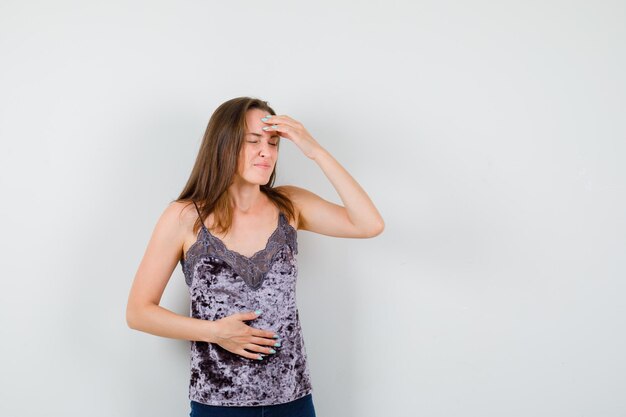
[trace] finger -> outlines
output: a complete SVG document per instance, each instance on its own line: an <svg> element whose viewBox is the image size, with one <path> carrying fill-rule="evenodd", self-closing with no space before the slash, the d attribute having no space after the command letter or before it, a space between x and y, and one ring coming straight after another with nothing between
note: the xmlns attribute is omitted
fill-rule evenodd
<svg viewBox="0 0 626 417"><path fill-rule="evenodd" d="M264 126L261 130L268 131L277 131L283 133L288 133L293 130L293 127L286 124L273 124L270 126Z"/></svg>
<svg viewBox="0 0 626 417"><path fill-rule="evenodd" d="M252 337L249 341L254 344L259 345L275 347L280 347L280 342L277 342L277 340L264 338Z"/></svg>
<svg viewBox="0 0 626 417"><path fill-rule="evenodd" d="M263 338L274 339L279 339L279 335L274 332L258 329L253 329L252 333L250 333L254 336Z"/></svg>
<svg viewBox="0 0 626 417"><path fill-rule="evenodd" d="M263 118L261 118L261 121L267 124L272 125L284 125L292 127L296 127L300 123L286 116L266 116ZM264 126L262 130L269 130L265 128L270 126Z"/></svg>
<svg viewBox="0 0 626 417"><path fill-rule="evenodd" d="M246 321L256 319L262 312L261 310L257 310L252 312L236 313L231 316L242 321Z"/></svg>
<svg viewBox="0 0 626 417"><path fill-rule="evenodd" d="M249 359L256 360L262 360L262 355L258 354L260 353L255 353L249 352L245 350L241 349L240 351L234 352L241 356L245 357Z"/></svg>
<svg viewBox="0 0 626 417"><path fill-rule="evenodd" d="M254 344L248 344L243 347L247 350L264 354L275 354L276 352L273 348L268 348Z"/></svg>
<svg viewBox="0 0 626 417"><path fill-rule="evenodd" d="M303 128L303 124L300 122L288 116L278 116L281 117L277 120L279 124L280 123L286 124L293 127L294 128L298 129Z"/></svg>
<svg viewBox="0 0 626 417"><path fill-rule="evenodd" d="M266 123L283 123L287 124L292 125L300 124L301 123L287 115L267 115L260 120L264 121Z"/></svg>

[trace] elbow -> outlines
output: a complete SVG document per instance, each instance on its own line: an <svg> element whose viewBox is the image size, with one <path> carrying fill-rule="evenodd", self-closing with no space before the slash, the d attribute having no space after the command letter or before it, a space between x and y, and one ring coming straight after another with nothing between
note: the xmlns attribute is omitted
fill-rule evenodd
<svg viewBox="0 0 626 417"><path fill-rule="evenodd" d="M151 312L151 308L155 306L158 307L158 304L149 303L145 304L133 303L129 303L126 310L126 322L128 327L132 329L137 330L143 331L145 322Z"/></svg>
<svg viewBox="0 0 626 417"><path fill-rule="evenodd" d="M126 315L126 322L127 326L131 329L134 329L134 324L133 317L128 309L127 308Z"/></svg>
<svg viewBox="0 0 626 417"><path fill-rule="evenodd" d="M381 218L380 221L375 227L373 227L367 235L367 237L371 238L380 235L384 230L385 226L384 222Z"/></svg>
<svg viewBox="0 0 626 417"><path fill-rule="evenodd" d="M375 231L374 235L372 237L378 236L379 235L383 232L385 227L384 223L381 223L377 229Z"/></svg>
<svg viewBox="0 0 626 417"><path fill-rule="evenodd" d="M129 305L126 310L126 323L127 325L130 329L137 330L138 326L136 309L133 308Z"/></svg>

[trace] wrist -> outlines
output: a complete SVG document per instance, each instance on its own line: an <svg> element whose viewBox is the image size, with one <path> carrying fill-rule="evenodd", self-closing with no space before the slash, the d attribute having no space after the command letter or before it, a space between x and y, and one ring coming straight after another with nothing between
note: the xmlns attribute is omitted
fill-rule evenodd
<svg viewBox="0 0 626 417"><path fill-rule="evenodd" d="M316 161L330 155L330 153L325 149L321 147L320 147L315 151L314 151L312 155L309 157L313 160Z"/></svg>
<svg viewBox="0 0 626 417"><path fill-rule="evenodd" d="M199 336L200 341L208 343L215 343L216 339L216 322L209 320L204 320L200 319L200 325Z"/></svg>

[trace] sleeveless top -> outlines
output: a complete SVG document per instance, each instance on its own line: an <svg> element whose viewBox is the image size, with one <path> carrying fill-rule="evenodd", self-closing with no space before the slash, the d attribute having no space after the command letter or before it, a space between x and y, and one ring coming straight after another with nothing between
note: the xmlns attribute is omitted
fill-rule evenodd
<svg viewBox="0 0 626 417"><path fill-rule="evenodd" d="M276 354L266 354L262 360L249 359L226 350L217 344L191 340L189 399L203 404L225 406L255 406L280 404L295 400L312 392L306 352L296 304L297 254L297 231L289 223L284 213L280 210L277 227L268 239L265 248L248 257L228 249L220 239L210 233L203 222L196 241L188 250L180 262L190 294L190 317L213 321L237 313L263 310L258 318L244 322L251 327L273 331L279 336L280 347L265 346L275 350ZM198 207L194 201L198 215L202 220Z"/></svg>

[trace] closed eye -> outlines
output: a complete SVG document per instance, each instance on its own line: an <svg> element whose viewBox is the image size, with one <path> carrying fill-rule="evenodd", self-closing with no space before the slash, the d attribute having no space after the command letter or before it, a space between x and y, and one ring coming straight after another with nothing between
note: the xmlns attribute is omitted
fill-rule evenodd
<svg viewBox="0 0 626 417"><path fill-rule="evenodd" d="M259 143L258 139L257 141L247 141L250 143ZM272 146L276 146L279 144L275 143L268 143Z"/></svg>

